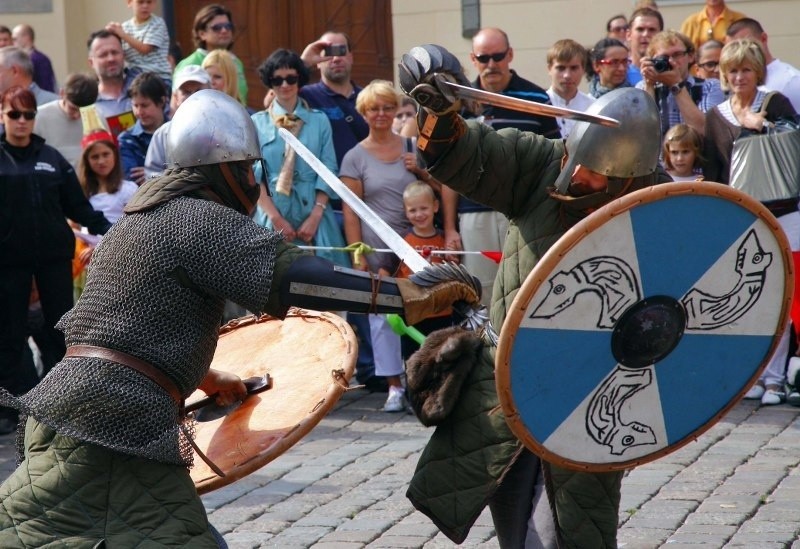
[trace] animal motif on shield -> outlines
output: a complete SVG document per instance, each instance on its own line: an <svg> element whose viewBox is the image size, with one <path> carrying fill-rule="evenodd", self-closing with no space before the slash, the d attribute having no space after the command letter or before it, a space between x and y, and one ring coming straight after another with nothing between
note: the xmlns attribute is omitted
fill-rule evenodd
<svg viewBox="0 0 800 549"><path fill-rule="evenodd" d="M652 367L637 369L630 369L618 365L596 390L589 403L586 419L586 428L589 435L598 443L609 447L611 454L621 455L631 447L656 444L656 437L652 427L637 421L624 423L622 417L622 408L629 399L652 383Z"/></svg>
<svg viewBox="0 0 800 549"><path fill-rule="evenodd" d="M772 253L765 252L754 229L750 229L737 250L736 262L732 269L738 277L732 289L723 295L713 295L693 287L681 300L687 314L687 328L705 330L710 330L730 324L743 316L760 298L764 285L767 271L772 262Z"/></svg>
<svg viewBox="0 0 800 549"><path fill-rule="evenodd" d="M529 318L550 318L562 312L573 305L580 294L589 292L597 295L597 328L613 328L619 318L628 307L639 301L641 297L638 281L633 269L626 261L614 256L596 256L583 261L568 271L560 271L549 278L550 289L543 300L534 311Z"/></svg>

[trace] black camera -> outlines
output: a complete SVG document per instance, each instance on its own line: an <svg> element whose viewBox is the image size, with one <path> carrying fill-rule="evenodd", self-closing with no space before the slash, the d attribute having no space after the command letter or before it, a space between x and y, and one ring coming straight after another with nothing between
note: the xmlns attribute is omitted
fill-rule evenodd
<svg viewBox="0 0 800 549"><path fill-rule="evenodd" d="M344 44L334 44L324 48L324 54L327 56L343 56L347 54L347 46Z"/></svg>
<svg viewBox="0 0 800 549"><path fill-rule="evenodd" d="M653 57L652 62L654 70L658 73L662 73L668 71L672 68L669 57L670 56L664 55Z"/></svg>

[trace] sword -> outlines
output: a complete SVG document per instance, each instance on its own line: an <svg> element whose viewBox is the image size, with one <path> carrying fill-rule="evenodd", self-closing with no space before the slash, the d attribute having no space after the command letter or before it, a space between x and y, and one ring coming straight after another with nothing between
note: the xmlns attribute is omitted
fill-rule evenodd
<svg viewBox="0 0 800 549"><path fill-rule="evenodd" d="M323 164L316 156L289 131L283 128L278 128L279 134L289 146L293 148L298 156L303 159L376 234L414 273L420 273L430 266L427 260L408 243ZM468 307L458 307L457 303L453 306L466 318L467 324L474 330L482 329L496 345L497 335L490 323L484 307L480 310L476 311Z"/></svg>
<svg viewBox="0 0 800 549"><path fill-rule="evenodd" d="M618 120L606 116L590 114L581 111L534 102L460 85L439 77L437 82L446 85L455 97L472 100L486 104L532 114L554 117L559 117L594 123L609 127L617 127L621 124Z"/></svg>

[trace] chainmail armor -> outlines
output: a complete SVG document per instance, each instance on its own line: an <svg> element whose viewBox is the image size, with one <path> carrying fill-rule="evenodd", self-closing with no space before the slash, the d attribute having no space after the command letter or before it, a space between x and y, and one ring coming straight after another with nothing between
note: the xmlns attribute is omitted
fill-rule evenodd
<svg viewBox="0 0 800 549"><path fill-rule="evenodd" d="M256 312L263 311L269 296L279 234L257 226L250 219L225 206L205 200L180 196L147 212L122 216L96 248L89 268L86 289L73 309L60 320L58 327L64 331L67 345L85 344L106 347L134 355L163 371L179 388L184 398L193 393L206 374L214 354L225 298ZM188 441L181 435L179 406L164 390L147 377L123 365L95 358L72 357L64 359L30 392L18 398L0 390L0 404L14 407L65 435L120 452L172 464L190 465L193 453Z"/></svg>

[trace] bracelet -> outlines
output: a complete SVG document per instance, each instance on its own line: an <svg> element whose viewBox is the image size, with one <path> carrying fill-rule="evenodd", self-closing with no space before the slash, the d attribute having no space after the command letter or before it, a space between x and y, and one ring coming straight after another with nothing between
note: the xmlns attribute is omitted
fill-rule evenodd
<svg viewBox="0 0 800 549"><path fill-rule="evenodd" d="M327 204L321 202L317 202L316 201L315 206L319 206L324 211L326 208L327 210Z"/></svg>

